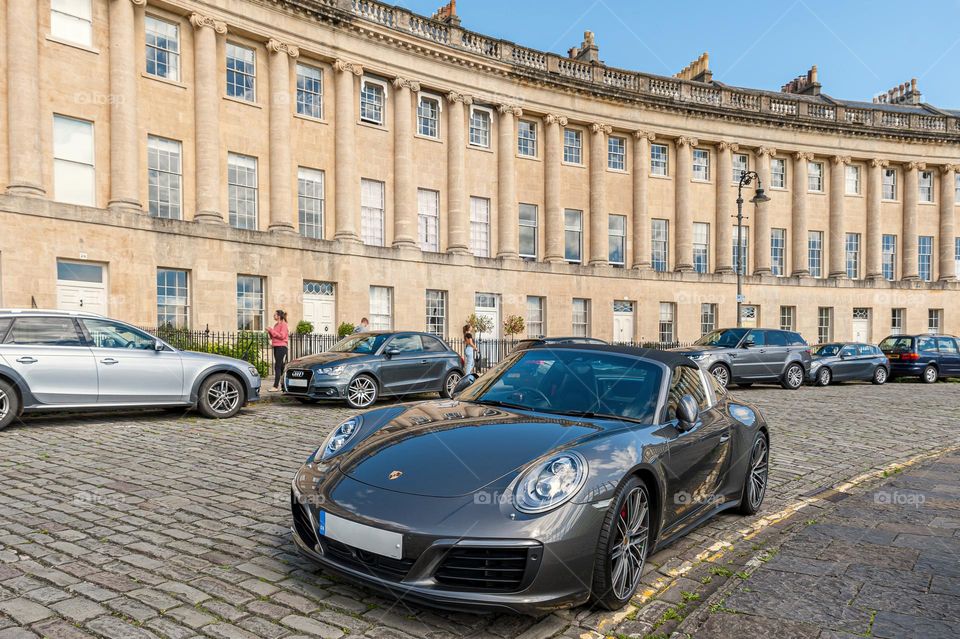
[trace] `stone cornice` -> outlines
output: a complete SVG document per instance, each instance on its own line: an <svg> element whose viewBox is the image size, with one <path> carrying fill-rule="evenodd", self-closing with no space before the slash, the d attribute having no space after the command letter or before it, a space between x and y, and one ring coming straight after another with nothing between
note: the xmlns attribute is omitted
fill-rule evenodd
<svg viewBox="0 0 960 639"><path fill-rule="evenodd" d="M189 18L190 22L195 29L200 29L206 27L212 28L217 33L222 35L227 33L227 25L223 22L208 16L197 13L192 13Z"/></svg>
<svg viewBox="0 0 960 639"><path fill-rule="evenodd" d="M338 58L333 63L333 68L336 70L341 72L352 73L358 77L363 75L364 70L362 65L355 63L348 62Z"/></svg>
<svg viewBox="0 0 960 639"><path fill-rule="evenodd" d="M267 50L276 53L284 53L291 58L297 58L299 55L299 49L295 46L281 42L278 40L272 38L267 41L266 46Z"/></svg>
<svg viewBox="0 0 960 639"><path fill-rule="evenodd" d="M420 86L419 82L413 80L407 79L400 77L396 77L392 82L393 86L398 89L407 89L414 92L420 92Z"/></svg>
<svg viewBox="0 0 960 639"><path fill-rule="evenodd" d="M566 126L568 123L568 118L565 116L557 114L548 114L543 118L547 124L557 124L560 126Z"/></svg>

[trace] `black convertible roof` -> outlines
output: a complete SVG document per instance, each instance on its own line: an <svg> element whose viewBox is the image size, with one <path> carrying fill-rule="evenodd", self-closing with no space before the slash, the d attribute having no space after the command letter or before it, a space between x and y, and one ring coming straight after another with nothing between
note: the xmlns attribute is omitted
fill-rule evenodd
<svg viewBox="0 0 960 639"><path fill-rule="evenodd" d="M567 350L580 350L600 352L622 354L640 357L660 362L670 367L683 366L698 368L698 365L686 356L675 352L621 345L593 344L552 344L548 343L535 345L528 350L539 350L543 349L550 350L562 349Z"/></svg>

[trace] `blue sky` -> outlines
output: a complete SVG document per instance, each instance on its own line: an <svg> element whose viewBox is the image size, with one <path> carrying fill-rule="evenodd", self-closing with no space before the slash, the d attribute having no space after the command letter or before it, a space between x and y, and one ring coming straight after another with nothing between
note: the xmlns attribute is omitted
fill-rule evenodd
<svg viewBox="0 0 960 639"><path fill-rule="evenodd" d="M944 108L960 108L960 0L867 1L835 0L781 0L777 2L687 1L599 0L457 0L463 27L539 49L565 54L567 49L580 43L584 30L594 30L602 61L614 66L671 76L704 51L709 51L715 80L734 85L775 90L816 63L824 92L839 98L869 101L873 96L917 76L924 101ZM430 15L444 0L393 0L415 12Z"/></svg>

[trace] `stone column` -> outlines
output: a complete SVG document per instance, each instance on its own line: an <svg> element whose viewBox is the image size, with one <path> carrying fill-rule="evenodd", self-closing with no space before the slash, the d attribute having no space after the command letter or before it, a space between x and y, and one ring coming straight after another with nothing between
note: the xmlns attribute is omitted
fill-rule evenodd
<svg viewBox="0 0 960 639"><path fill-rule="evenodd" d="M448 218L447 222L448 232L447 251L451 253L469 254L470 216L466 193L465 174L466 124L466 106L472 104L472 97L450 91L446 97L450 105L448 113L448 165L447 170L448 192Z"/></svg>
<svg viewBox="0 0 960 639"><path fill-rule="evenodd" d="M356 102L355 97L356 89L355 78L363 75L363 66L338 59L334 61L335 79L335 155L336 159L335 178L335 232L334 239L344 242L359 242L358 226L359 210L357 202L357 195L360 186L356 176L356 159L355 129L358 116L355 106Z"/></svg>
<svg viewBox="0 0 960 639"><path fill-rule="evenodd" d="M591 126L590 156L589 164L590 204L590 243L589 264L593 266L609 265L609 226L606 193L605 177L607 164L607 135L612 132L612 126L594 122Z"/></svg>
<svg viewBox="0 0 960 639"><path fill-rule="evenodd" d="M220 223L224 221L220 206L221 175L220 164L220 113L221 89L218 71L217 36L228 32L225 24L212 18L195 13L190 16L190 21L195 29L194 55L195 61L194 101L195 107L196 202L194 221L206 223Z"/></svg>
<svg viewBox="0 0 960 639"><path fill-rule="evenodd" d="M882 198L882 170L888 165L888 161L874 158L867 164L866 203L866 276L871 279L882 279L883 275L881 202Z"/></svg>
<svg viewBox="0 0 960 639"><path fill-rule="evenodd" d="M110 194L108 206L113 209L131 209L142 211L140 199L139 182L141 174L139 162L139 140L137 124L137 66L135 20L135 5L145 5L147 0L110 0L109 11L109 81L111 98L110 103Z"/></svg>
<svg viewBox="0 0 960 639"><path fill-rule="evenodd" d="M518 259L518 217L515 172L515 157L517 148L515 118L522 115L522 108L504 104L497 107L500 115L498 134L498 257L505 259Z"/></svg>
<svg viewBox="0 0 960 639"><path fill-rule="evenodd" d="M38 7L36 0L6 0L6 36L7 110L8 160L9 176L6 191L12 195L44 196L42 169L44 157L40 151L40 85Z"/></svg>
<svg viewBox="0 0 960 639"><path fill-rule="evenodd" d="M649 214L647 196L647 187L649 176L650 142L655 139L655 134L636 130L633 134L634 139L633 150L633 172L632 177L633 195L633 224L632 228L633 244L633 251L632 268L643 271L651 269L650 233Z"/></svg>
<svg viewBox="0 0 960 639"><path fill-rule="evenodd" d="M545 117L544 138L544 191L545 213L545 262L563 262L565 255L564 231L565 227L563 207L560 200L561 130L568 122L567 118L561 115L549 114Z"/></svg>
<svg viewBox="0 0 960 639"><path fill-rule="evenodd" d="M832 157L830 173L829 215L829 236L828 243L829 249L828 274L830 278L846 278L845 231L845 168L852 158L848 156L837 156Z"/></svg>
<svg viewBox="0 0 960 639"><path fill-rule="evenodd" d="M806 210L808 186L808 162L813 159L813 154L806 152L798 152L794 154L792 192L792 272L792 276L804 276L809 275L808 233L809 229Z"/></svg>
<svg viewBox="0 0 960 639"><path fill-rule="evenodd" d="M290 62L300 54L297 47L271 39L266 44L269 57L269 89L271 94L269 117L270 205L270 217L269 230L281 232L294 232L298 222L295 218L293 200L293 175L291 149L291 122L292 114L291 105Z"/></svg>
<svg viewBox="0 0 960 639"><path fill-rule="evenodd" d="M692 148L698 144L698 139L679 136L676 141L677 152L675 194L675 271L689 271L693 269L692 248L692 213L690 199L690 189L692 166Z"/></svg>
<svg viewBox="0 0 960 639"><path fill-rule="evenodd" d="M722 141L717 144L716 189L715 245L714 252L715 273L733 273L731 249L733 242L733 232L732 219L735 215L735 199L731 190L729 181L732 174L732 153L739 150L738 144Z"/></svg>
<svg viewBox="0 0 960 639"><path fill-rule="evenodd" d="M754 254L755 274L768 275L772 274L771 237L771 231L772 225L770 219L769 202L754 204L755 218L754 230L755 244ZM755 154L757 159L756 170L759 177L759 182L766 192L769 196L770 178L770 157L776 153L775 149L764 147L756 149Z"/></svg>
<svg viewBox="0 0 960 639"><path fill-rule="evenodd" d="M910 162L904 165L903 205L902 220L902 280L919 280L918 247L918 171L925 170L925 164L918 162Z"/></svg>
<svg viewBox="0 0 960 639"><path fill-rule="evenodd" d="M394 90L394 235L393 246L399 248L419 250L417 239L418 224L417 215L416 190L414 178L413 139L412 94L420 91L420 83L402 78L396 78L393 82Z"/></svg>
<svg viewBox="0 0 960 639"><path fill-rule="evenodd" d="M939 281L952 281L957 279L955 256L955 180L955 175L958 168L957 164L945 164L940 169L941 191L940 200L939 239Z"/></svg>

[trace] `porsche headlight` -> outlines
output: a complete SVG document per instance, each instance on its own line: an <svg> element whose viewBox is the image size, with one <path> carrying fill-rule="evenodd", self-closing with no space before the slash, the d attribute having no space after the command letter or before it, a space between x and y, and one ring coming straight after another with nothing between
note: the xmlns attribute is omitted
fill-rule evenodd
<svg viewBox="0 0 960 639"><path fill-rule="evenodd" d="M567 501L577 493L585 482L587 474L587 464L582 456L574 452L564 452L537 463L525 471L515 489L515 504L517 509L526 513L541 513L556 507Z"/></svg>
<svg viewBox="0 0 960 639"><path fill-rule="evenodd" d="M362 421L361 416L355 416L343 422L334 429L327 437L320 449L314 455L315 459L318 455L321 460L326 460L339 453L347 443L353 439L359 431Z"/></svg>
<svg viewBox="0 0 960 639"><path fill-rule="evenodd" d="M323 375L334 376L338 376L343 372L345 367L342 365L337 366L327 367L317 369L317 373Z"/></svg>

